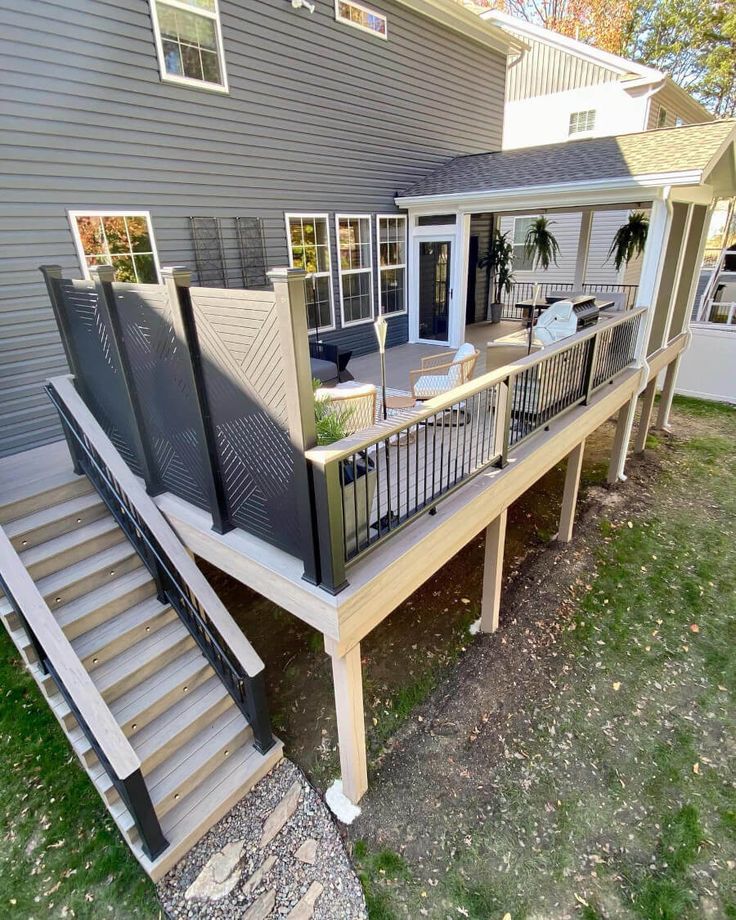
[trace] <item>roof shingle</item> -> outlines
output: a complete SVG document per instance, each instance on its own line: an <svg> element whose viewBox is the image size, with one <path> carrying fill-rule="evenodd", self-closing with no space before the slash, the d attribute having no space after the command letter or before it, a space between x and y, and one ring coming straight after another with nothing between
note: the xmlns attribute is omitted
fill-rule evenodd
<svg viewBox="0 0 736 920"><path fill-rule="evenodd" d="M484 192L610 179L617 180L653 174L703 170L736 127L736 120L729 119L701 124L609 137L583 139L535 147L456 157L444 166L410 186L400 197L417 197Z"/></svg>

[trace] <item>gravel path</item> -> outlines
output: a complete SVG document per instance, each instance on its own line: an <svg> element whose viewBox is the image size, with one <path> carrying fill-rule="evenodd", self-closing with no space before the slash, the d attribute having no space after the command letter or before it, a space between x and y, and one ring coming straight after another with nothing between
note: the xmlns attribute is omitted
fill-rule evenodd
<svg viewBox="0 0 736 920"><path fill-rule="evenodd" d="M159 897L168 917L215 920L264 920L269 917L292 920L365 920L367 915L361 887L348 859L338 830L325 804L295 765L283 759L248 795L231 810L157 886Z"/></svg>

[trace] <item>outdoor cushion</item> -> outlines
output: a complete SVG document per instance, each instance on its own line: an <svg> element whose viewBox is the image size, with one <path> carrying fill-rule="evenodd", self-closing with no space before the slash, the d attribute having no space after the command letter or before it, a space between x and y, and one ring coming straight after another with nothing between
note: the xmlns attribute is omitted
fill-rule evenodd
<svg viewBox="0 0 736 920"><path fill-rule="evenodd" d="M450 381L446 381L445 390L448 388L447 383L452 387L459 386L462 382L462 375L463 369L461 364L455 364L455 366L449 368L447 376ZM465 343L457 349L453 359L453 363L462 361L464 359L472 357L475 352L475 346L469 343Z"/></svg>
<svg viewBox="0 0 736 920"><path fill-rule="evenodd" d="M460 377L457 378L457 383L453 383L453 378L448 374L443 374L439 375L425 375L418 378L414 384L414 395L419 399L428 399L445 393L454 386L460 384Z"/></svg>
<svg viewBox="0 0 736 920"><path fill-rule="evenodd" d="M336 379L338 375L338 369L336 364L332 362L317 358L311 358L310 362L312 378L317 379L323 383Z"/></svg>

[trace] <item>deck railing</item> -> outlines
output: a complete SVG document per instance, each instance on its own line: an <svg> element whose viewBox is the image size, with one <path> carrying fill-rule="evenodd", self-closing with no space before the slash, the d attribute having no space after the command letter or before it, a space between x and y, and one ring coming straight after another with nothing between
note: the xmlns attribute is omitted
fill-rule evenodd
<svg viewBox="0 0 736 920"><path fill-rule="evenodd" d="M139 759L37 588L4 532L0 527L0 584L33 648L42 674L51 676L61 696L69 707L78 725L128 810L138 831L142 848L149 859L154 860L168 847L156 814L143 776Z"/></svg>
<svg viewBox="0 0 736 920"><path fill-rule="evenodd" d="M440 501L492 464L504 466L514 448L568 410L587 402L595 391L611 381L635 360L640 321L645 309L637 309L577 334L571 341L562 342L478 378L428 402L416 415L397 423L385 422L331 445L306 452L313 474L321 566L321 586L337 594L346 584L346 567L425 512L431 513Z"/></svg>
<svg viewBox="0 0 736 920"><path fill-rule="evenodd" d="M47 385L47 392L58 412L77 472L85 473L145 564L156 584L159 601L171 606L190 633L239 708L251 724L256 748L263 753L274 745L266 701L263 663L175 535L150 497L146 494L74 389L71 378L56 378Z"/></svg>
<svg viewBox="0 0 736 920"><path fill-rule="evenodd" d="M537 282L514 282L511 291L504 294L502 318L506 320L524 320L527 316L527 312L515 305L520 301L532 299ZM620 293L625 295L623 307L627 310L634 308L639 285L586 283L581 286L583 291L593 294L603 294ZM573 292L575 286L571 283L543 282L539 284L540 293L543 298L552 292Z"/></svg>

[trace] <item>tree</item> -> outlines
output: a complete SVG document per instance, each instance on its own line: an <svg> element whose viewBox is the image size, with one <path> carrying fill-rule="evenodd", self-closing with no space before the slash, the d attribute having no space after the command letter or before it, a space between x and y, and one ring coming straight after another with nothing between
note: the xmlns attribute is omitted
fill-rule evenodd
<svg viewBox="0 0 736 920"><path fill-rule="evenodd" d="M689 92L718 117L733 117L736 113L736 7L727 0L639 0L632 22L630 38L627 49L627 55L668 73L672 79Z"/></svg>

